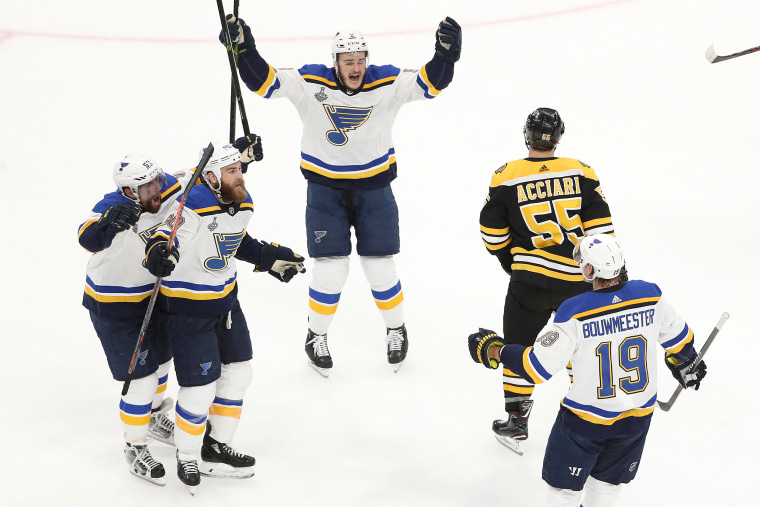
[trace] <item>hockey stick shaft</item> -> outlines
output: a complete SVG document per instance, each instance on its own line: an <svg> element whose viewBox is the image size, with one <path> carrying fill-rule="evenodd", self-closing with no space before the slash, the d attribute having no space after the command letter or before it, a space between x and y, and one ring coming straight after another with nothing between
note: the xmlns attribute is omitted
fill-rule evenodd
<svg viewBox="0 0 760 507"><path fill-rule="evenodd" d="M760 46L751 48L746 50L735 53L729 55L721 56L717 54L713 46L714 45L710 45L706 51L705 56L709 63L716 63L760 51Z"/></svg>
<svg viewBox="0 0 760 507"><path fill-rule="evenodd" d="M725 311L721 316L718 322L706 341L689 371L689 374L699 364L726 321L731 316ZM663 402L657 401L658 407L664 411L669 411L684 388L679 384L676 389L667 402Z"/></svg>
<svg viewBox="0 0 760 507"><path fill-rule="evenodd" d="M222 0L217 0L217 5L220 19L225 39L225 45L227 52L232 78L232 92L235 96L237 105L240 111L241 121L245 136L250 136L250 131L240 88L234 51L222 4ZM230 142L234 142L233 138Z"/></svg>
<svg viewBox="0 0 760 507"><path fill-rule="evenodd" d="M159 292L162 281L162 277L157 277L141 327L138 339L132 355L126 378L124 382L121 394L123 397L127 394L133 376L137 358L139 354ZM213 153L214 149L213 145L210 143L205 150L203 155L191 178L187 183L179 204L175 220L167 247L167 257L171 250L179 224L185 201Z"/></svg>
<svg viewBox="0 0 760 507"><path fill-rule="evenodd" d="M231 82L230 89L231 87L230 100L230 116L229 139L229 143L234 143L235 139L236 123L236 101L237 97L235 91L234 77L231 77ZM238 18L239 6L239 0L234 0L233 14L236 20ZM237 55L237 43L235 43L234 54ZM237 62L237 57L235 56L235 64Z"/></svg>

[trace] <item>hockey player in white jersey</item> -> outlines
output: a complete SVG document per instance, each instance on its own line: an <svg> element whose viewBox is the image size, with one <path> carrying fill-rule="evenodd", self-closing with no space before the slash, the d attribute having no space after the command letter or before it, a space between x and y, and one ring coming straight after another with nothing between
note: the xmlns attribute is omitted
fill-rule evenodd
<svg viewBox="0 0 760 507"><path fill-rule="evenodd" d="M93 254L87 265L83 304L89 311L92 323L103 347L113 378L119 381L125 380L146 311L155 280L141 265L147 240L155 227L164 221L166 213L191 176L191 171L168 175L150 158L140 155L129 155L115 164L112 177L118 189L107 194L94 207L90 215L79 228L79 243ZM162 330L163 314L154 312L145 336L128 393L122 397L119 406L126 444L124 450L131 474L161 485L165 483L163 466L152 457L147 446L147 436L173 445L174 423L164 414L172 405L171 398L164 399L171 359L171 350Z"/></svg>
<svg viewBox="0 0 760 507"><path fill-rule="evenodd" d="M503 343L503 339L491 331L483 329L467 338L472 358L488 368L497 368L500 363L515 374L536 384L544 383L571 362L573 374L572 384L562 401L559 413L549 437L544 459L542 477L549 486L550 505L579 505L583 494L583 506L588 507L612 506L619 495L623 484L633 480L637 472L657 397L657 343L665 349L665 363L682 387L698 389L706 373L704 361L695 364L698 358L691 329L663 296L657 285L639 280L622 281L620 274L625 262L621 246L612 235L599 234L585 238L575 246L574 257L587 281L592 283L593 290L567 300L558 308L552 328L529 347Z"/></svg>
<svg viewBox="0 0 760 507"><path fill-rule="evenodd" d="M203 184L196 185L187 197L170 255L167 246L175 220L178 203L170 210L168 220L155 230L145 249L145 266L155 276L164 276L158 303L166 316L166 329L171 341L177 378L180 387L177 399L175 442L177 450L177 474L193 495L201 476L247 478L254 474L255 459L233 449L230 445L238 425L242 411L244 394L252 379L251 365L252 349L248 327L237 296L237 259L254 264L256 271L268 272L282 282L289 282L298 272L304 272L303 257L280 245L258 241L250 236L246 229L254 211L253 202L245 187L240 151L247 151L246 143L239 139L235 144L217 143L212 156L201 173Z"/></svg>
<svg viewBox="0 0 760 507"><path fill-rule="evenodd" d="M435 98L452 81L455 63L460 57L462 37L459 25L448 16L437 28L434 57L419 70L402 69L389 65L369 65L370 47L359 31L338 32L331 43L332 66L314 64L295 69L273 68L258 53L250 27L243 20L227 15L230 37L237 43L239 73L248 88L263 98L286 98L295 106L303 123L300 169L307 180L306 232L308 253L314 260L309 292L309 324L305 348L311 365L326 378L334 363L327 345L327 333L348 276L352 226L356 237L356 248L373 297L385 323L387 359L396 372L407 355L408 341L403 309L404 296L393 258L400 250L398 209L390 184L397 177L396 159L392 136L392 125L402 105L411 101Z"/></svg>

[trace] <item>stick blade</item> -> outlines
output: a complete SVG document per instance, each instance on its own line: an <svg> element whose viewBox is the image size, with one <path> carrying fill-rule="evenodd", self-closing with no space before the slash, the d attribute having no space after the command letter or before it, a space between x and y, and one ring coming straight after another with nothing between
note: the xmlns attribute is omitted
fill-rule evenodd
<svg viewBox="0 0 760 507"><path fill-rule="evenodd" d="M714 46L712 43L707 49L705 53L705 57L709 63L714 63L718 58L717 52L715 51Z"/></svg>

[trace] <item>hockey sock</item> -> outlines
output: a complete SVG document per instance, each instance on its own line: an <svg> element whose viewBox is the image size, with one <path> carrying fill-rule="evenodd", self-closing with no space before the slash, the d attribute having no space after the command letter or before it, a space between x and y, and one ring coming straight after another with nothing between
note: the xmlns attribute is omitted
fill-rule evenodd
<svg viewBox="0 0 760 507"><path fill-rule="evenodd" d="M216 395L211 406L209 418L211 425L210 436L219 442L230 444L238 426L242 412L243 400L246 390L252 379L252 369L249 361L221 365L221 375L216 384Z"/></svg>
<svg viewBox="0 0 760 507"><path fill-rule="evenodd" d="M581 491L575 491L568 489L555 488L550 486L548 489L547 496L548 505L553 506L572 506L576 507L579 505L581 498Z"/></svg>
<svg viewBox="0 0 760 507"><path fill-rule="evenodd" d="M315 334L326 334L337 308L342 289L347 279L349 270L349 257L325 257L314 259L314 265L312 271L312 279L309 289L309 309L308 313L309 327Z"/></svg>
<svg viewBox="0 0 760 507"><path fill-rule="evenodd" d="M387 328L397 328L404 324L404 297L400 281L395 269L395 264L393 256L361 256L360 261L366 277L370 285L373 297Z"/></svg>
<svg viewBox="0 0 760 507"><path fill-rule="evenodd" d="M166 389L167 389L168 375L171 365L171 360L159 365L157 373L158 379L158 385L153 398L152 409L158 409L161 405L163 401Z"/></svg>
<svg viewBox="0 0 760 507"><path fill-rule="evenodd" d="M209 409L215 394L216 383L213 382L204 386L180 387L177 398L174 441L177 451L185 455L197 455L202 445Z"/></svg>
<svg viewBox="0 0 760 507"><path fill-rule="evenodd" d="M132 380L130 384L130 388L127 394L121 397L119 406L121 419L123 424L124 434L126 442L134 444L145 444L147 440L147 434L153 398L158 380L158 374L154 373L145 377Z"/></svg>
<svg viewBox="0 0 760 507"><path fill-rule="evenodd" d="M518 406L519 402L528 399L532 396L535 385L525 380L507 368L503 368L503 387L506 405L515 407L513 411L518 411ZM511 410L507 409L508 413Z"/></svg>
<svg viewBox="0 0 760 507"><path fill-rule="evenodd" d="M613 505L618 497L622 489L622 484L614 485L598 480L590 475L584 486L584 492L583 507L603 507Z"/></svg>

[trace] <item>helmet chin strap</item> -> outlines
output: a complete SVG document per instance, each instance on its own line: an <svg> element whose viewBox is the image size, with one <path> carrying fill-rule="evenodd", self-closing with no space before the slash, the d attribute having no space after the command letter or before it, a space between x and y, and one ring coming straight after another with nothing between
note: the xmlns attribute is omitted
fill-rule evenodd
<svg viewBox="0 0 760 507"><path fill-rule="evenodd" d="M125 187L125 188L129 188L132 193L134 197L129 197L124 190L124 188L119 188L119 192L125 197L136 203L136 204L142 208L142 205L139 198L139 194L135 188L131 187Z"/></svg>
<svg viewBox="0 0 760 507"><path fill-rule="evenodd" d="M211 183L208 178L208 174L203 174L203 178L207 185L215 194L218 201L223 204L229 204L233 201L224 201L222 196L221 189L222 184L220 179L218 182L218 188L214 188L214 187Z"/></svg>

